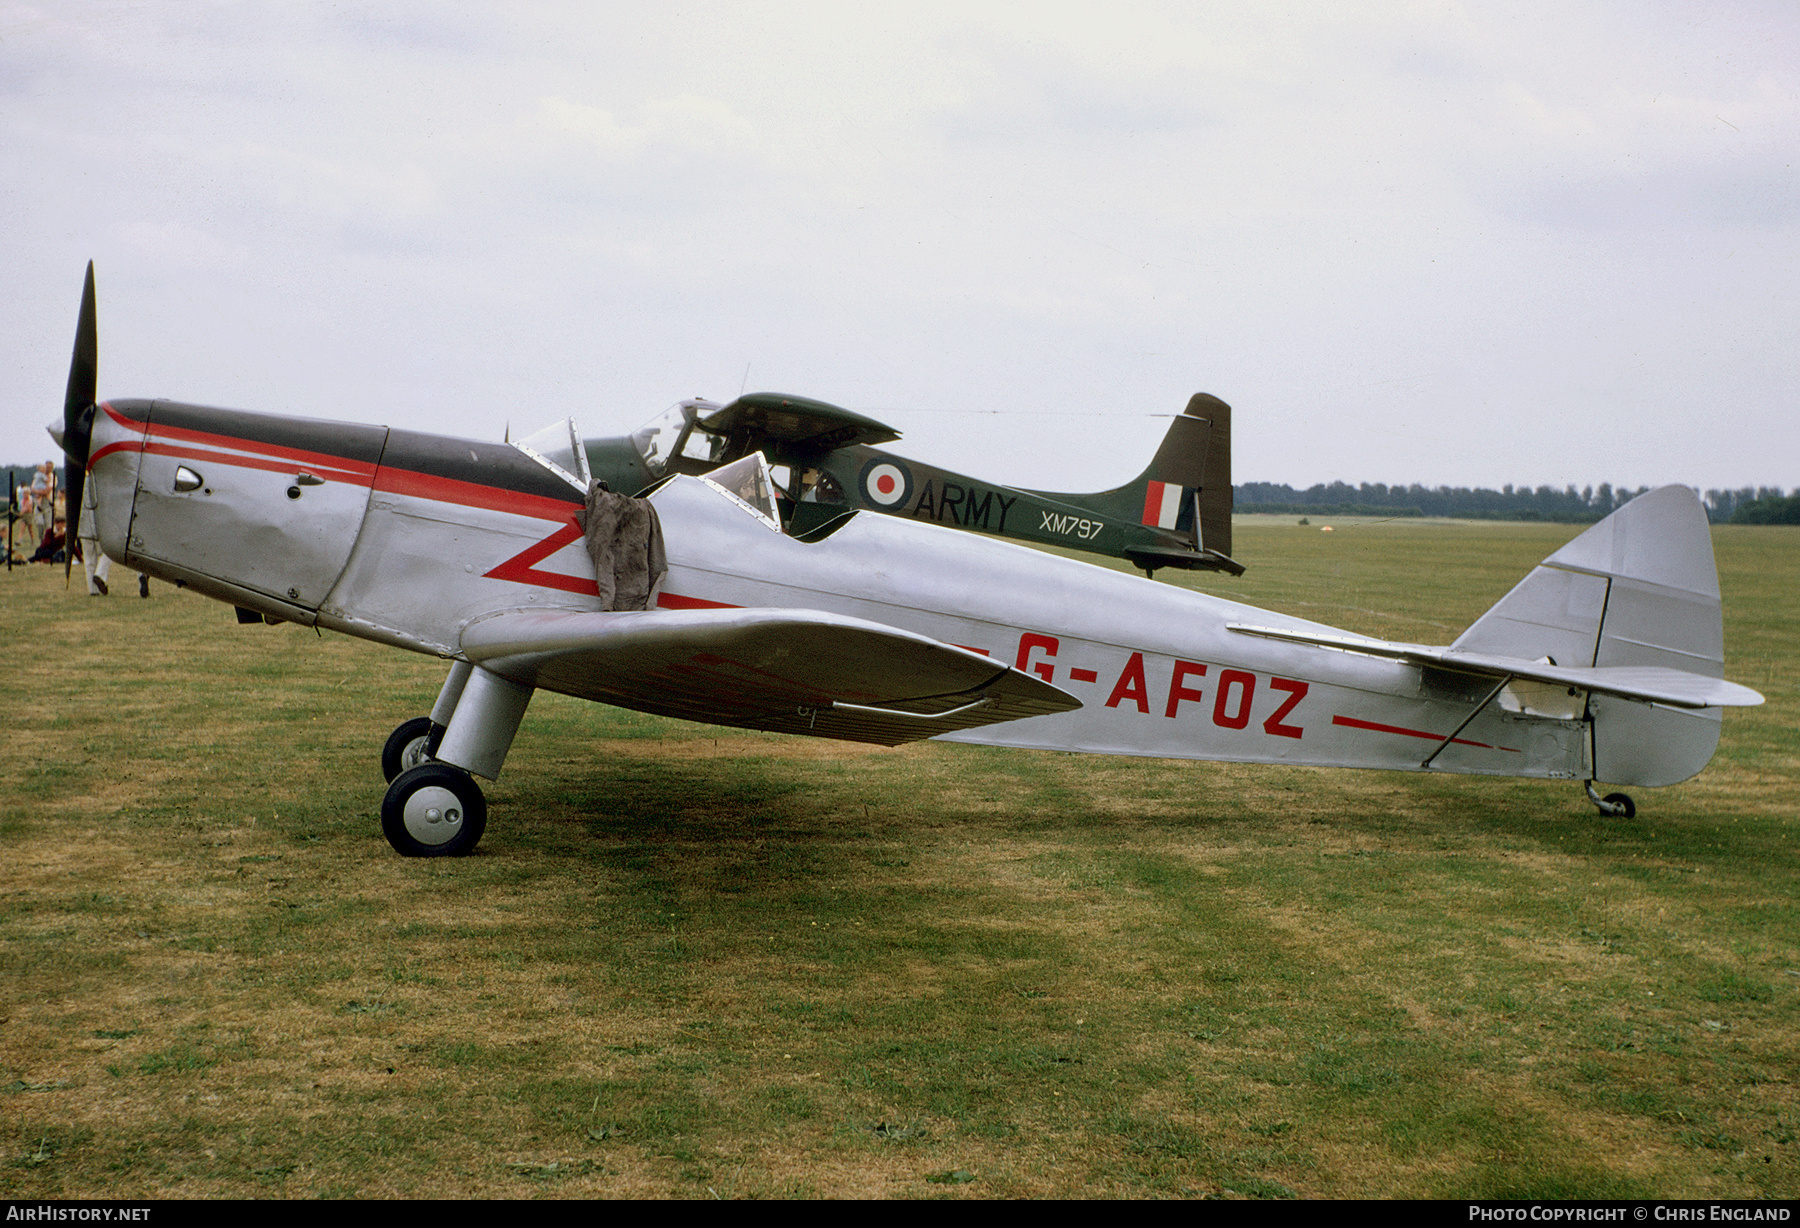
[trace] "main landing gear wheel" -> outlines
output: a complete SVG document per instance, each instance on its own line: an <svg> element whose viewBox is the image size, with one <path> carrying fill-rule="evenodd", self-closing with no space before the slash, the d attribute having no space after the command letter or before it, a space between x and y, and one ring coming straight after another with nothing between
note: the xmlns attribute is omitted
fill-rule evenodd
<svg viewBox="0 0 1800 1228"><path fill-rule="evenodd" d="M390 785L381 806L382 833L400 855L417 857L458 856L472 852L485 830L486 810L485 798L476 782L463 770L444 764L429 762L402 772Z"/></svg>
<svg viewBox="0 0 1800 1228"><path fill-rule="evenodd" d="M384 779L390 783L405 771L431 761L443 734L443 729L435 725L430 717L417 717L403 723L390 734L381 752L381 763Z"/></svg>
<svg viewBox="0 0 1800 1228"><path fill-rule="evenodd" d="M1630 819L1635 818L1635 804L1629 795L1622 793L1611 793L1602 798L1594 787L1594 782L1588 781L1585 785L1587 796L1603 816Z"/></svg>

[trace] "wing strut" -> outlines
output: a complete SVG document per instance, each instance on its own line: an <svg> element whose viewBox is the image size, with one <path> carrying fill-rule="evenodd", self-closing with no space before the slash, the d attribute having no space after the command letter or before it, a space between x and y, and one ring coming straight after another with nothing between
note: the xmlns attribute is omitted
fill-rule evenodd
<svg viewBox="0 0 1800 1228"><path fill-rule="evenodd" d="M1463 732L1513 679L1513 675L1507 674L1501 680L1454 730L1442 740L1420 764L1421 769L1428 769L1437 756Z"/></svg>
<svg viewBox="0 0 1800 1228"><path fill-rule="evenodd" d="M832 709L872 714L925 722L943 721L962 713L991 705L994 701L984 694L982 697L964 705L938 713L920 713L891 708L863 705L834 700L831 705Z"/></svg>

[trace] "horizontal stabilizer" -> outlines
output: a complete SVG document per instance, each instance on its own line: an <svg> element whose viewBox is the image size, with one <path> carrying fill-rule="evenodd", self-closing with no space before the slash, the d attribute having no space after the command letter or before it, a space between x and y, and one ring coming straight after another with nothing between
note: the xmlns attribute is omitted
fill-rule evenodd
<svg viewBox="0 0 1800 1228"><path fill-rule="evenodd" d="M809 398L773 393L755 393L742 396L700 418L697 425L711 435L759 437L800 450L821 453L855 444L872 445L899 440L899 431L864 415Z"/></svg>
<svg viewBox="0 0 1800 1228"><path fill-rule="evenodd" d="M1216 550L1206 549L1195 551L1173 546L1148 545L1125 547L1124 554L1136 565L1150 570L1171 566L1185 569L1223 571L1235 576L1243 574L1246 567Z"/></svg>
<svg viewBox="0 0 1800 1228"><path fill-rule="evenodd" d="M1687 708L1760 705L1765 698L1756 691L1734 683L1664 666L1623 666L1569 667L1484 653L1376 640L1350 635L1337 635L1232 623L1227 629L1243 634L1399 660L1460 672L1497 678L1509 677Z"/></svg>
<svg viewBox="0 0 1800 1228"><path fill-rule="evenodd" d="M586 699L689 720L894 746L962 729L1076 709L1081 702L1059 688L972 651L870 621L813 610L729 609L625 612L509 612L474 623L463 634L462 645L470 660L512 681Z"/></svg>

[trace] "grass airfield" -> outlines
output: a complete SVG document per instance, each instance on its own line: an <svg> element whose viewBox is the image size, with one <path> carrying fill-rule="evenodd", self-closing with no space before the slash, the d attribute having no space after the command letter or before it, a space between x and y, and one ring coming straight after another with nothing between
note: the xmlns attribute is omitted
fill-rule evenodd
<svg viewBox="0 0 1800 1228"><path fill-rule="evenodd" d="M428 710L443 673L438 662L293 627L236 627L230 609L155 583L153 600L88 598L42 565L0 577L10 716L0 756L1 1194L7 1197L1794 1197L1800 1194L1800 923L1795 904L1800 801L1800 529L1722 527L1714 535L1726 601L1728 675L1767 694L1764 708L1730 711L1713 766L1682 787L1636 791L1636 820L1599 819L1574 784L1097 758L924 743L893 750L692 726L539 694L490 799L489 832L474 858L402 861L378 833L379 746L395 723ZM1382 637L1445 643L1576 529L1565 525L1256 518L1237 526L1244 578L1173 581Z"/></svg>

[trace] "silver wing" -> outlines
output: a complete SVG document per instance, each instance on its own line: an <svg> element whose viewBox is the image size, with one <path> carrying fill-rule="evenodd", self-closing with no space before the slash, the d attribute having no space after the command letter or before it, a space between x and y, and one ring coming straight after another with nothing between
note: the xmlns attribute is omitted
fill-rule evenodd
<svg viewBox="0 0 1800 1228"><path fill-rule="evenodd" d="M462 647L470 660L516 683L636 710L697 721L893 746L963 729L1077 709L1082 703L1062 689L970 650L862 619L812 610L726 609L624 612L514 611L472 623L463 633Z"/></svg>

